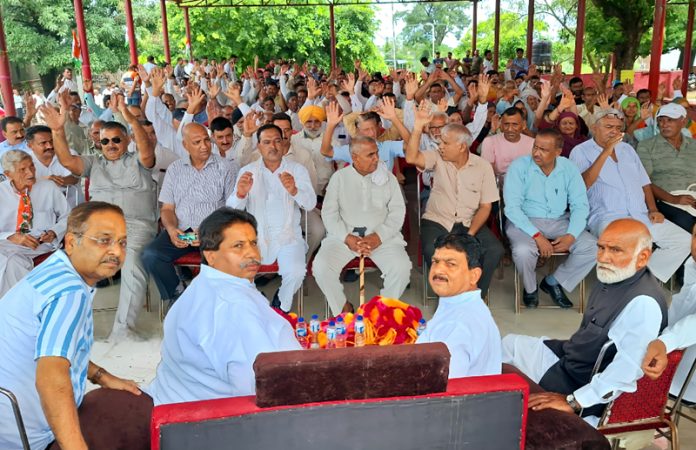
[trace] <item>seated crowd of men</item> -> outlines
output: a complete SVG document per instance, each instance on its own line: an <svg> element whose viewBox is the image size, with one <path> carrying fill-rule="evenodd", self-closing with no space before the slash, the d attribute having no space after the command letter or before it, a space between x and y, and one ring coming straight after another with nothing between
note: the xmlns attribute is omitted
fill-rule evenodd
<svg viewBox="0 0 696 450"><path fill-rule="evenodd" d="M410 283L412 265L402 233L406 210L402 170L415 165L424 209L418 231L430 288L440 297L439 308L418 342L445 342L451 353L450 377L500 374L502 363L512 363L550 392L531 397L530 407L554 408L596 418L606 402L633 389L642 374L640 363L650 343L645 372L657 376L666 350L692 344L694 333L683 326L670 328L668 345L653 342L668 327L663 284L683 269L685 286L693 285L696 219L688 209L696 207L695 197L677 192L696 182L696 144L690 131L693 109L679 97L673 103L651 104L650 94L595 77L595 86L585 86L579 77L565 81L559 67L544 82L520 54L501 72L470 74L471 65L454 59L426 60L420 81L413 72L391 71L389 76L371 75L356 61L353 73L272 61L264 68L239 71L236 56L218 63L206 59L163 68L151 64L135 68L121 89L109 89L99 105L89 80L84 83L86 111L69 69L41 107L28 100L25 118L4 117L0 157L6 180L0 183L0 356L17 364L0 367L0 386L14 391L24 408L32 448L85 448L95 430L79 430L78 408L85 396L86 381L138 395L139 400L152 405L254 394L253 361L258 352L300 349L289 323L269 307L269 301L255 287L262 266L276 263L281 286L270 301L270 306L288 313L307 273L307 262L334 315L353 309L340 280L346 264L358 256L369 257L383 275L381 295L399 299ZM150 276L170 309L164 324L162 358L155 379L143 390L88 361L93 338L91 305L96 283L121 271L119 304L109 340L117 342L135 335ZM522 279L526 307L537 307L540 288L562 309L574 306L568 296L596 266L598 280L578 331L565 341L510 335L503 339L483 300L507 248ZM186 286L174 261L192 252L201 254L201 273ZM594 378L591 371L602 344L612 338L616 346L612 361ZM568 255L553 273L537 282L536 264L554 255ZM0 430L0 448L20 448L12 425ZM0 402L0 418L3 424L12 417L8 404ZM34 269L36 256L52 255ZM88 202L80 183L89 181Z"/></svg>

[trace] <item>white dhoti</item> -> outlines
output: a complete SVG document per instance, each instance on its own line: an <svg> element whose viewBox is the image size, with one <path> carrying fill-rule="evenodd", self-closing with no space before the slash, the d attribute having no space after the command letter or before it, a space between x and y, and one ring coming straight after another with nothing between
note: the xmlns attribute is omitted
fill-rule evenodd
<svg viewBox="0 0 696 450"><path fill-rule="evenodd" d="M40 255L54 251L55 249L52 245L42 244L35 249L15 244L7 240L0 240L0 298L28 273L34 268L33 258Z"/></svg>
<svg viewBox="0 0 696 450"><path fill-rule="evenodd" d="M345 243L336 238L329 237L323 241L313 263L313 273L317 283L327 300L334 316L340 313L346 301L343 285L340 280L340 274L346 264L359 255L349 249ZM403 240L400 239L396 242L390 242L384 243L374 250L369 257L377 266L382 273L384 285L380 292L383 297L400 298L410 281L410 274L412 265L403 245Z"/></svg>
<svg viewBox="0 0 696 450"><path fill-rule="evenodd" d="M543 341L551 339L545 336L539 337L535 337L523 335L509 334L502 339L502 363L512 365L521 371L537 384L552 365L553 366L559 359Z"/></svg>
<svg viewBox="0 0 696 450"><path fill-rule="evenodd" d="M121 276L119 300L111 335L117 336L124 333L129 329L134 330L136 321L139 313L143 307L148 287L149 276L142 263L141 254L144 247L154 239L156 228L154 223L132 219L127 221L127 244L125 261L121 269Z"/></svg>
<svg viewBox="0 0 696 450"><path fill-rule="evenodd" d="M306 247L304 241L300 241L292 244L288 244L280 247L277 253L278 271L281 278L281 283L278 294L282 311L290 311L293 303L293 296L302 285L306 272L306 266L305 257Z"/></svg>

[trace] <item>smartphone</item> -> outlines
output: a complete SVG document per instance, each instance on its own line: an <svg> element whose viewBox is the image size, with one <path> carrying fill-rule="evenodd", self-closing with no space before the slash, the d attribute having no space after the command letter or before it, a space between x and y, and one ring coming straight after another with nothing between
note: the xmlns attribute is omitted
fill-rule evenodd
<svg viewBox="0 0 696 450"><path fill-rule="evenodd" d="M195 231L191 228L190 227L185 230L183 234L179 234L178 237L181 240L187 242L192 242L197 240L197 235Z"/></svg>

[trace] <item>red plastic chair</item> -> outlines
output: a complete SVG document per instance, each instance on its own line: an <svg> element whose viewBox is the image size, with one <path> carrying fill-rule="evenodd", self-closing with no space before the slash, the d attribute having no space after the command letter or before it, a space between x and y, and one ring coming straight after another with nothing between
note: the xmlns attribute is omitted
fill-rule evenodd
<svg viewBox="0 0 696 450"><path fill-rule="evenodd" d="M623 393L608 405L601 418L597 430L609 438L613 435L630 432L650 430L657 430L671 441L673 450L679 450L679 444L677 427L666 407L670 388L674 375L683 355L684 350L675 350L668 355L668 365L664 372L656 381L644 376L638 380L636 392L630 393ZM659 430L669 427L670 431L664 432ZM600 361L603 355L604 348L600 355ZM615 440L615 445L619 444Z"/></svg>

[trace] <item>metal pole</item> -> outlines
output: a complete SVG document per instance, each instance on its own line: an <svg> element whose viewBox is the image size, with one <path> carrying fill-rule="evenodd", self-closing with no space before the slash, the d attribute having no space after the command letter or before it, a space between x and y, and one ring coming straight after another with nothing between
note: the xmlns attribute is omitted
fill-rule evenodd
<svg viewBox="0 0 696 450"><path fill-rule="evenodd" d="M392 31L392 40L393 38L392 47L392 52L394 67L395 70L398 69L398 66L396 58L396 35L395 31L394 10L394 5L392 2L391 7Z"/></svg>
<svg viewBox="0 0 696 450"><path fill-rule="evenodd" d="M160 0L160 4L162 23L163 46L164 46L165 59L168 64L171 64L171 56L169 39L168 32L168 26L166 6L166 0Z"/></svg>
<svg viewBox="0 0 696 450"><path fill-rule="evenodd" d="M431 49L432 53L431 54L431 58L435 58L435 24L431 23L426 24L431 26Z"/></svg>
<svg viewBox="0 0 696 450"><path fill-rule="evenodd" d="M82 61L82 76L83 80L91 81L92 79L91 68L89 56L88 43L85 24L82 0L74 0L75 17Z"/></svg>
<svg viewBox="0 0 696 450"><path fill-rule="evenodd" d="M660 65L663 46L664 31L666 12L666 0L655 0L654 20L652 40L650 70L648 87L651 93L651 100L655 101L660 78Z"/></svg>
<svg viewBox="0 0 696 450"><path fill-rule="evenodd" d="M0 11L0 90L2 94L3 103L6 116L16 116L16 111L15 109L9 60L6 47L6 43L2 16Z"/></svg>
<svg viewBox="0 0 696 450"><path fill-rule="evenodd" d="M690 0L689 3L688 15L686 31L686 36L684 48L682 75L682 83L681 90L684 97L687 97L688 80L692 65L693 58L692 51L692 42L694 22L694 14L695 4L694 0Z"/></svg>
<svg viewBox="0 0 696 450"><path fill-rule="evenodd" d="M334 6L333 2L329 4L330 20L330 35L331 65L331 69L337 68L336 42L335 23Z"/></svg>
<svg viewBox="0 0 696 450"><path fill-rule="evenodd" d="M586 4L586 0L578 0L578 6L577 21L574 56L574 74L579 75L582 70L582 66L583 46L585 26Z"/></svg>
<svg viewBox="0 0 696 450"><path fill-rule="evenodd" d="M472 30L472 56L473 58L473 53L476 49L477 45L477 8L478 0L473 0L472 9L473 7L472 16L472 23L473 21Z"/></svg>
<svg viewBox="0 0 696 450"><path fill-rule="evenodd" d="M137 46L134 27L132 8L131 0L124 0L126 20L127 32L129 46L130 52L130 59L132 65L138 65L138 57Z"/></svg>
<svg viewBox="0 0 696 450"><path fill-rule="evenodd" d="M189 11L188 7L183 7L184 16L185 22L186 40L188 45L189 55L189 61L194 61L193 53L193 49L191 37L191 28L190 24Z"/></svg>
<svg viewBox="0 0 696 450"><path fill-rule="evenodd" d="M528 5L528 12L527 31L526 52L528 61L531 66L532 63L533 41L534 24L535 8L534 0L529 0Z"/></svg>
<svg viewBox="0 0 696 450"><path fill-rule="evenodd" d="M500 4L500 0L495 0L495 17L494 40L494 45L493 54L494 58L493 67L497 72L499 65L499 48L500 26L500 10L501 12Z"/></svg>

